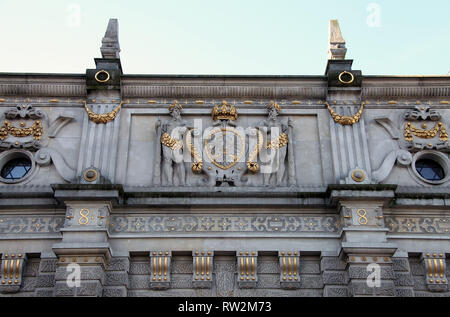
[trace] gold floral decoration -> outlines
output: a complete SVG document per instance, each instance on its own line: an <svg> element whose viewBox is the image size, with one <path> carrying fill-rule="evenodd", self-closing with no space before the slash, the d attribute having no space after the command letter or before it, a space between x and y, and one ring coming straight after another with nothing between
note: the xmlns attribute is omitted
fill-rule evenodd
<svg viewBox="0 0 450 317"><path fill-rule="evenodd" d="M256 161L263 144L263 137L262 133L258 130L257 129L258 138L258 142L252 151L249 155L247 163L247 167L251 172L256 173L259 171L259 165Z"/></svg>
<svg viewBox="0 0 450 317"><path fill-rule="evenodd" d="M173 150L177 150L183 148L183 143L182 141L171 137L168 133L164 133L161 137L161 143L167 147L168 147Z"/></svg>
<svg viewBox="0 0 450 317"><path fill-rule="evenodd" d="M13 127L9 121L4 121L4 122L0 129L0 140L5 140L10 135L21 138L22 137L26 137L32 135L35 140L40 140L42 137L43 127L41 121L35 121L32 126L27 128L23 127L26 124L21 123L22 128Z"/></svg>
<svg viewBox="0 0 450 317"><path fill-rule="evenodd" d="M413 142L413 135L419 138L426 139L431 139L435 137L439 132L439 141L448 141L448 134L442 122L436 123L434 127L430 129L426 130L426 124L422 124L422 129L415 127L411 122L407 122L404 129L404 136L406 141Z"/></svg>
<svg viewBox="0 0 450 317"><path fill-rule="evenodd" d="M266 148L267 149L279 149L285 146L288 142L288 136L286 133L282 133L278 138L267 143Z"/></svg>
<svg viewBox="0 0 450 317"><path fill-rule="evenodd" d="M108 113L102 114L98 114L91 111L88 107L86 102L84 102L86 111L87 111L90 120L97 124L105 124L110 122L114 120L119 112L124 102L121 102L115 109Z"/></svg>
<svg viewBox="0 0 450 317"><path fill-rule="evenodd" d="M359 122L360 119L363 113L365 102L361 103L361 106L359 110L355 115L351 116L345 116L337 114L331 107L328 102L323 103L326 105L334 121L342 125L352 125L358 122Z"/></svg>
<svg viewBox="0 0 450 317"><path fill-rule="evenodd" d="M187 134L186 137L186 141L187 147L190 153L194 160L194 163L193 163L191 168L194 173L200 173L203 167L202 157L200 153L197 150L192 142L192 138L191 133L193 129L190 129Z"/></svg>

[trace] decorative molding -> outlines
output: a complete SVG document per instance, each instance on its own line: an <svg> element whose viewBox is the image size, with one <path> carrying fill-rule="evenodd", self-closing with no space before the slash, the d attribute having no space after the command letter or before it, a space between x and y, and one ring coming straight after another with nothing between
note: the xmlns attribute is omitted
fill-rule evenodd
<svg viewBox="0 0 450 317"><path fill-rule="evenodd" d="M150 284L150 288L155 289L166 289L170 288L171 272L171 263L172 253L169 251L150 251L150 265L151 271Z"/></svg>
<svg viewBox="0 0 450 317"><path fill-rule="evenodd" d="M444 234L449 235L450 225L450 217L428 216L429 217L417 216L418 217L410 216L401 216L385 215L384 218L386 226L389 230L390 233L403 233L426 234Z"/></svg>
<svg viewBox="0 0 450 317"><path fill-rule="evenodd" d="M237 274L238 284L239 288L256 288L258 280L257 271L257 265L258 251L238 251L236 254L237 259L237 263L238 275Z"/></svg>
<svg viewBox="0 0 450 317"><path fill-rule="evenodd" d="M434 292L444 292L448 290L448 280L446 276L446 260L445 253L441 252L428 252L422 254L421 259L424 266L425 272L425 282L429 291Z"/></svg>
<svg viewBox="0 0 450 317"><path fill-rule="evenodd" d="M2 258L1 270L0 275L1 276L0 293L16 293L20 290L22 283L22 278L25 266L26 260L26 254L20 253L3 253Z"/></svg>
<svg viewBox="0 0 450 317"><path fill-rule="evenodd" d="M264 215L256 216L248 216L226 215L219 216L183 215L170 216L164 215L138 216L127 216L111 215L110 233L115 234L125 234L130 233L134 234L145 233L163 234L168 233L211 233L215 232L222 233L226 232L239 233L297 233L301 232L324 233L337 233L339 229L338 215L326 216L268 216Z"/></svg>
<svg viewBox="0 0 450 317"><path fill-rule="evenodd" d="M55 233L59 233L64 223L64 216L31 216L22 215L20 216L0 216L0 234L18 234L22 235L27 234Z"/></svg>
<svg viewBox="0 0 450 317"><path fill-rule="evenodd" d="M213 263L213 258L214 254L213 251L192 251L193 261L193 288L211 288L213 283L212 280L214 266Z"/></svg>
<svg viewBox="0 0 450 317"><path fill-rule="evenodd" d="M280 282L281 288L286 289L296 289L300 288L300 279L299 270L300 256L299 252L295 251L279 251L278 258L279 256L280 270Z"/></svg>

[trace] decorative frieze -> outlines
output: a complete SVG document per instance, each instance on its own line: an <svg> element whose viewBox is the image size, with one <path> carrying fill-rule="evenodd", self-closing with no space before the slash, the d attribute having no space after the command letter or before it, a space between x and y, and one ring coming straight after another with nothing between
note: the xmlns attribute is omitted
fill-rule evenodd
<svg viewBox="0 0 450 317"><path fill-rule="evenodd" d="M402 216L387 215L385 218L386 226L389 230L390 233L404 233L427 234L448 234L450 229L450 217L434 216L425 216L427 217L419 216L416 217L412 216Z"/></svg>
<svg viewBox="0 0 450 317"><path fill-rule="evenodd" d="M71 203L67 203L66 219L64 227L66 228L89 229L108 229L109 221L109 217L111 206L109 203L103 203L97 204L91 203L83 204Z"/></svg>
<svg viewBox="0 0 450 317"><path fill-rule="evenodd" d="M257 265L258 251L237 251L237 260L238 274L237 278L238 280L238 284L240 288L256 288L258 280L257 273Z"/></svg>
<svg viewBox="0 0 450 317"><path fill-rule="evenodd" d="M441 252L428 252L422 254L422 262L424 266L425 270L425 280L428 290L432 292L442 292L448 290L448 280L446 276L446 260L445 253Z"/></svg>
<svg viewBox="0 0 450 317"><path fill-rule="evenodd" d="M150 288L155 289L166 289L170 288L171 274L171 263L172 255L171 251L150 251L150 261L151 271L150 284Z"/></svg>
<svg viewBox="0 0 450 317"><path fill-rule="evenodd" d="M286 289L295 289L300 288L299 267L300 260L300 256L299 252L295 251L280 251L278 255L279 256L280 270L280 282L281 288Z"/></svg>
<svg viewBox="0 0 450 317"><path fill-rule="evenodd" d="M20 253L4 253L2 256L2 260L0 276L1 276L0 293L15 293L19 291L22 284L22 277L25 266L26 260L26 254Z"/></svg>
<svg viewBox="0 0 450 317"><path fill-rule="evenodd" d="M0 234L28 234L51 233L58 233L63 225L64 221L64 216L42 216L24 215L22 216L4 216L0 217Z"/></svg>
<svg viewBox="0 0 450 317"><path fill-rule="evenodd" d="M342 213L344 220L344 226L371 226L384 227L384 222L383 218L382 208L378 207L360 208L356 208L342 207Z"/></svg>
<svg viewBox="0 0 450 317"><path fill-rule="evenodd" d="M193 288L212 288L212 275L214 266L213 265L213 259L214 253L211 251L192 251L193 261Z"/></svg>
<svg viewBox="0 0 450 317"><path fill-rule="evenodd" d="M251 216L225 215L224 216L182 215L170 216L162 215L140 216L111 216L110 232L115 234L138 233L161 233L165 232L182 233L189 233L232 232L237 233L242 232L249 233L247 232L296 233L303 232L326 233L337 233L339 226L338 216L333 215L327 216L296 216L292 215L274 216L261 215Z"/></svg>

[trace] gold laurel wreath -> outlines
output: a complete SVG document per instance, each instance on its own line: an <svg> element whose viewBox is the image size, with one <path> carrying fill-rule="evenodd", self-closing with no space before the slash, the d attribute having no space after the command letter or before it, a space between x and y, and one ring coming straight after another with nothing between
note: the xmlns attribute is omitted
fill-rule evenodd
<svg viewBox="0 0 450 317"><path fill-rule="evenodd" d="M88 108L86 101L84 103L85 105L85 109L88 114L90 120L97 124L105 124L110 122L114 120L118 114L124 102L122 101L115 109L108 113L103 114L99 114L95 113Z"/></svg>

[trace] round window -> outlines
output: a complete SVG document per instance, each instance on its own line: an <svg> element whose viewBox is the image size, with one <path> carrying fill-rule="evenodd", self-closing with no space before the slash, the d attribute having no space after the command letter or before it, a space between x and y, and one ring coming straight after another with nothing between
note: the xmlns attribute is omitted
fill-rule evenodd
<svg viewBox="0 0 450 317"><path fill-rule="evenodd" d="M436 161L429 159L421 159L417 161L416 160L415 166L418 173L425 179L431 181L439 181L445 178L445 174L444 170L441 165L436 162Z"/></svg>
<svg viewBox="0 0 450 317"><path fill-rule="evenodd" d="M1 172L1 177L7 180L16 181L21 179L25 177L31 169L32 167L32 163L30 159L23 157L21 158L15 158L9 161L2 167Z"/></svg>
<svg viewBox="0 0 450 317"><path fill-rule="evenodd" d="M35 165L32 153L22 150L17 150L15 151L9 151L5 152L0 155L0 182L10 184L21 183L26 180L30 178L34 173Z"/></svg>
<svg viewBox="0 0 450 317"><path fill-rule="evenodd" d="M436 185L442 184L447 182L450 178L450 164L449 160L448 155L435 151L426 150L417 153L414 155L410 170L420 181L431 184Z"/></svg>

